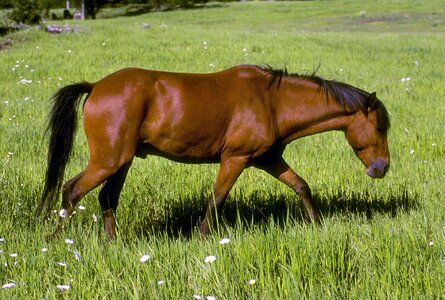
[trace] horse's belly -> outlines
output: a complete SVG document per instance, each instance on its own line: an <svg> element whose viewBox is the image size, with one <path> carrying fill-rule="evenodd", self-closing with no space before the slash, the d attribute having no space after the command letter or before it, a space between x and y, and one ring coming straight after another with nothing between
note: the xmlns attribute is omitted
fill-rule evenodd
<svg viewBox="0 0 445 300"><path fill-rule="evenodd" d="M205 147L201 147L193 146L188 147L180 146L177 142L169 141L171 142L165 141L158 145L153 145L149 143L143 143L139 145L136 151L136 156L144 158L148 155L154 155L164 157L176 161L186 163L215 163L219 162L219 155L218 151L213 151Z"/></svg>
<svg viewBox="0 0 445 300"><path fill-rule="evenodd" d="M167 122L156 122L146 123L141 133L141 147L150 149L153 154L174 158L178 160L189 160L193 161L206 160L218 158L223 146L225 133L224 126L215 120L214 122L198 122L192 118L187 122L183 121L166 123Z"/></svg>

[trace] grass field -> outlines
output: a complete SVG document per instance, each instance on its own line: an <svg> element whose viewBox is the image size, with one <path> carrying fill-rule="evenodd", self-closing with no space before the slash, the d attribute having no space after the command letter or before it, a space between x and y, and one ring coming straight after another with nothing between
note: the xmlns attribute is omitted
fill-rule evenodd
<svg viewBox="0 0 445 300"><path fill-rule="evenodd" d="M53 36L35 28L10 35L13 44L0 52L0 299L76 298L101 299L206 299L209 295L219 299L379 298L402 299L436 299L445 297L445 143L445 8L441 1L341 1L210 3L206 9L152 13L135 17L66 23L77 31ZM46 163L46 141L44 132L51 96L59 87L80 80L94 81L122 67L132 66L173 71L211 72L241 63L266 64L299 73L310 72L320 66L318 74L324 78L341 80L377 94L387 106L392 120L389 141L392 158L390 173L381 181L367 177L360 161L355 158L342 133L330 132L295 141L286 149L285 158L310 185L324 219L321 226L306 225L302 220L300 203L292 191L256 169L247 169L232 190L223 212L224 222L206 241L200 240L196 226L210 196L218 165L182 165L157 157L135 160L122 193L118 213L119 239L110 244L104 236L96 191L91 192L81 202L61 240L47 243L44 237L54 229L56 216L46 224L33 222L33 213L39 200ZM73 157L68 167L66 178L74 176L85 166L88 156L83 130L79 130ZM139 261L144 255L151 256L145 263ZM231 241L221 244L224 237Z"/></svg>

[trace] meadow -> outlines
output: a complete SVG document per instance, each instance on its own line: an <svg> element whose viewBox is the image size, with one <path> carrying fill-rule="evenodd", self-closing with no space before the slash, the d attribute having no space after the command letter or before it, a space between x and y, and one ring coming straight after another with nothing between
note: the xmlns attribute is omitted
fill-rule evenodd
<svg viewBox="0 0 445 300"><path fill-rule="evenodd" d="M0 293L0 299L82 298L91 299L319 299L328 298L357 299L440 299L445 297L445 63L445 8L441 1L357 1L340 0L336 1L209 3L204 9L183 10L91 21L67 21L50 24L67 25L74 31L55 35L33 28L2 37L12 40L12 45L0 50ZM117 217L119 238L111 243L105 238L96 190L88 194L81 202L60 240L48 242L44 238L55 229L57 213L46 222L35 222L34 214L43 186L47 146L45 127L53 93L64 85L82 80L95 81L112 72L128 66L183 72L213 72L238 64L265 64L299 73L311 72L319 66L318 75L348 83L377 94L390 112L392 124L388 137L391 154L391 169L383 180L370 179L341 132L330 132L294 141L285 152L285 159L310 185L323 218L322 226L314 226L303 222L301 202L291 190L259 170L249 168L240 177L225 204L220 227L205 241L201 240L196 226L206 207L218 166L180 164L158 157L135 159L122 192ZM68 180L86 165L88 153L83 130L79 127L73 156L65 173Z"/></svg>

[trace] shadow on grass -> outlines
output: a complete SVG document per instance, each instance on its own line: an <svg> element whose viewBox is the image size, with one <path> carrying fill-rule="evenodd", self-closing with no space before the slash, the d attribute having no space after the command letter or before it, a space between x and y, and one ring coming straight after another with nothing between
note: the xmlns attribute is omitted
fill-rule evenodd
<svg viewBox="0 0 445 300"><path fill-rule="evenodd" d="M266 194L262 192L256 192L247 196L240 193L230 196L226 201L220 215L226 226L233 227L240 222L242 226L247 227L252 225L266 223L271 217L276 225L283 226L289 220L297 222L304 222L304 211L297 196ZM416 210L419 206L416 196L410 196L406 191L402 191L398 194L392 195L382 200L375 195L367 194L337 192L334 196L325 196L315 193L313 197L318 210L325 219L333 216L341 216L346 218L355 216L369 220L378 215L386 215L392 218L401 213ZM173 205L165 206L164 218L153 222L149 215L136 229L142 234L149 232L166 232L173 237L181 235L187 237L196 229L205 213L207 202L210 196L207 191L201 191L201 193L191 197L182 199Z"/></svg>

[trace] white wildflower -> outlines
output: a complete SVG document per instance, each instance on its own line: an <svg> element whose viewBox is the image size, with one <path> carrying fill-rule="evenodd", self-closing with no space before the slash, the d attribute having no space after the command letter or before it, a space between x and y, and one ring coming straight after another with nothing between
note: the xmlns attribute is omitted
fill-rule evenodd
<svg viewBox="0 0 445 300"><path fill-rule="evenodd" d="M159 280L158 283L158 285L160 285L164 284L164 280Z"/></svg>
<svg viewBox="0 0 445 300"><path fill-rule="evenodd" d="M212 263L216 260L216 256L210 255L204 258L206 259L204 261L207 263Z"/></svg>
<svg viewBox="0 0 445 300"><path fill-rule="evenodd" d="M28 80L23 78L24 79L22 79L18 82L17 83L27 84L32 83L32 80Z"/></svg>
<svg viewBox="0 0 445 300"><path fill-rule="evenodd" d="M47 252L48 250L48 248L42 248L41 251L43 252Z"/></svg>
<svg viewBox="0 0 445 300"><path fill-rule="evenodd" d="M67 213L66 209L62 209L59 211L59 215L62 219L63 218L67 217Z"/></svg>
<svg viewBox="0 0 445 300"><path fill-rule="evenodd" d="M8 284L4 284L3 283L2 288L5 289L11 288L16 286L16 283L6 283Z"/></svg>
<svg viewBox="0 0 445 300"><path fill-rule="evenodd" d="M79 261L81 260L80 253L76 250L71 251L73 252L76 260Z"/></svg>
<svg viewBox="0 0 445 300"><path fill-rule="evenodd" d="M428 246L433 246L434 245L433 241L429 241L428 244Z"/></svg>
<svg viewBox="0 0 445 300"><path fill-rule="evenodd" d="M215 300L217 299L213 296L208 296L207 295L206 300Z"/></svg>
<svg viewBox="0 0 445 300"><path fill-rule="evenodd" d="M12 258L18 257L18 254L17 253L14 253L10 254L10 257L14 257Z"/></svg>
<svg viewBox="0 0 445 300"><path fill-rule="evenodd" d="M70 285L69 284L67 285L57 285L56 288L60 290L68 290L70 289Z"/></svg>
<svg viewBox="0 0 445 300"><path fill-rule="evenodd" d="M92 214L93 221L96 223L97 222L97 218L95 214Z"/></svg>
<svg viewBox="0 0 445 300"><path fill-rule="evenodd" d="M66 243L71 245L74 244L74 241L68 238L66 238L65 240L65 244Z"/></svg>
<svg viewBox="0 0 445 300"><path fill-rule="evenodd" d="M81 205L79 205L78 208L80 210L85 210L86 209L85 206Z"/></svg>
<svg viewBox="0 0 445 300"><path fill-rule="evenodd" d="M68 264L61 262L59 262L56 264L62 267L66 267L67 265Z"/></svg>
<svg viewBox="0 0 445 300"><path fill-rule="evenodd" d="M201 296L196 294L195 294L192 296L194 299L199 299L197 300L201 299Z"/></svg>
<svg viewBox="0 0 445 300"><path fill-rule="evenodd" d="M151 257L147 254L145 255L143 255L140 259L139 261L142 263L143 263L147 262L150 258Z"/></svg>
<svg viewBox="0 0 445 300"><path fill-rule="evenodd" d="M219 244L224 245L224 244L228 244L230 241L231 240L227 238L223 238L223 239L219 241Z"/></svg>
<svg viewBox="0 0 445 300"><path fill-rule="evenodd" d="M248 283L250 284L248 285L254 285L256 283L256 279L250 279Z"/></svg>
<svg viewBox="0 0 445 300"><path fill-rule="evenodd" d="M4 242L5 240L4 236L3 238L2 236L0 239L0 242Z"/></svg>
<svg viewBox="0 0 445 300"><path fill-rule="evenodd" d="M413 155L415 153L414 149L411 149L409 153L411 155Z"/></svg>

